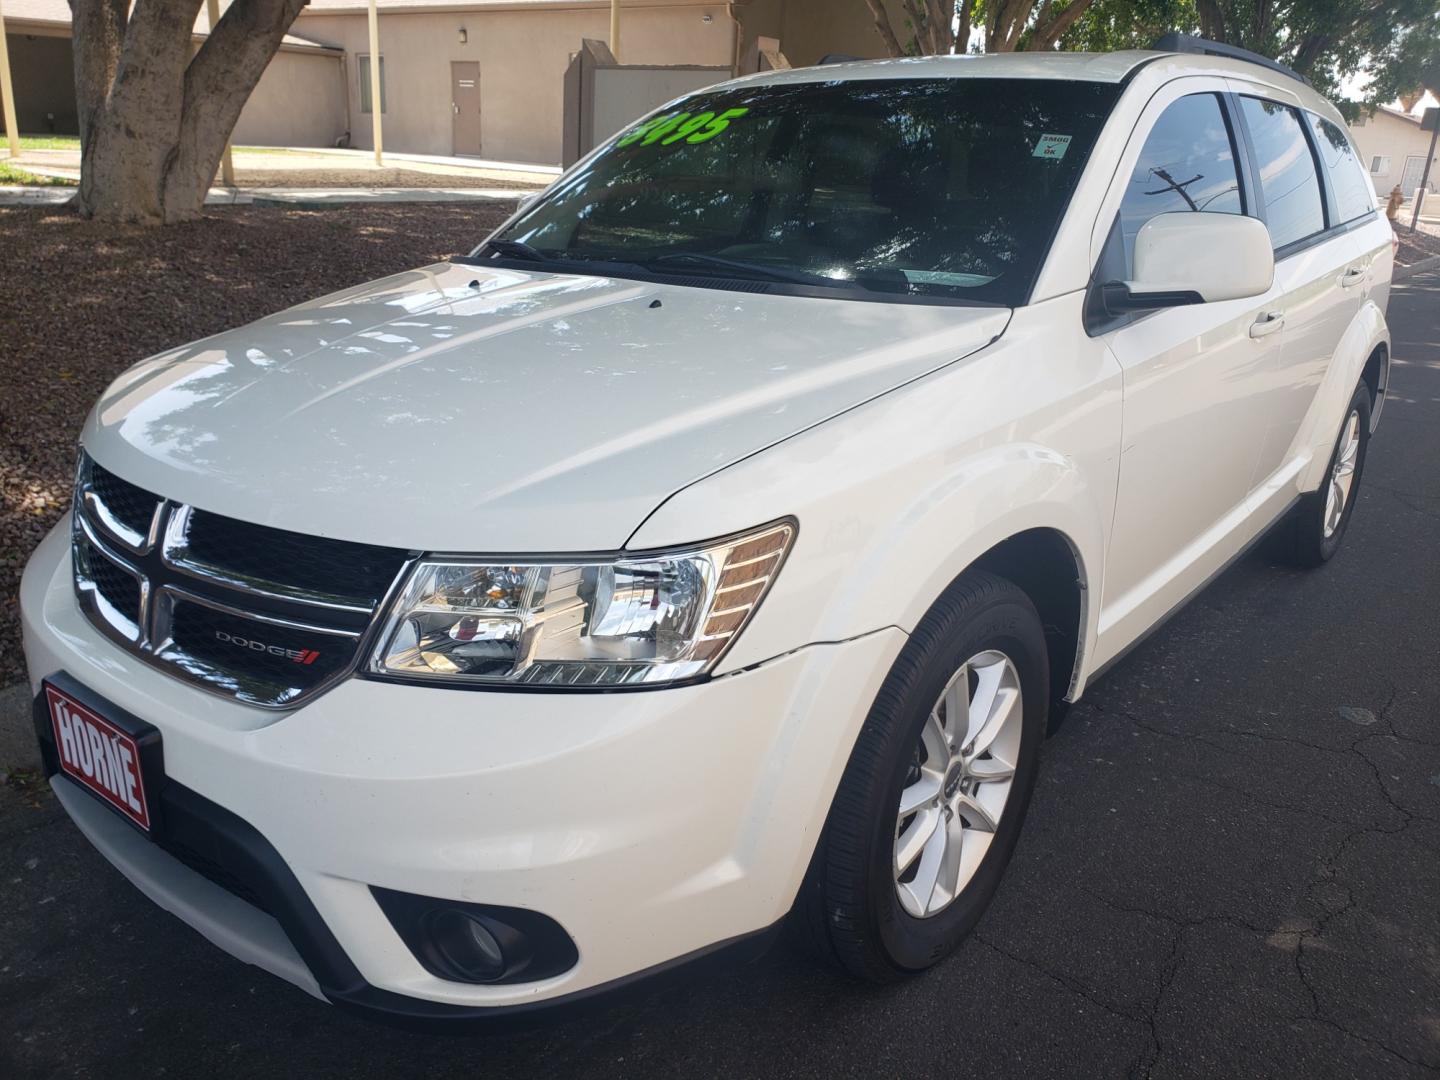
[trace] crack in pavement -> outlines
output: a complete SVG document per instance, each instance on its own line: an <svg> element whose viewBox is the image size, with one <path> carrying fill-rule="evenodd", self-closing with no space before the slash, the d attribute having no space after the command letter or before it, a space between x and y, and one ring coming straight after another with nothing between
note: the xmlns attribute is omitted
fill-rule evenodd
<svg viewBox="0 0 1440 1080"><path fill-rule="evenodd" d="M1318 860L1314 876L1304 884L1304 899L1319 913L1313 917L1302 916L1295 925L1265 928L1226 912L1187 917L1136 905L1124 904L1083 885L1078 888L1114 911L1147 917L1173 928L1172 946L1155 993L1140 1019L1149 1027L1151 1043L1145 1056L1132 1067L1129 1074L1147 1080L1165 1053L1158 1013L1185 960L1185 937L1193 929L1208 925L1230 925L1257 936L1272 946L1290 938L1294 973L1310 1002L1310 1014L1289 1019L1320 1024L1378 1050L1409 1066L1440 1073L1440 1066L1412 1057L1381 1039L1350 1028L1327 1013L1305 961L1307 948L1314 952L1332 922L1360 908L1351 889L1339 881L1340 865L1351 846L1364 836L1402 836L1415 821L1432 822L1436 820L1399 802L1385 783L1378 764L1364 752L1363 745L1378 738L1393 738L1431 746L1422 740L1407 740L1393 729L1392 713L1401 696L1397 687L1376 715L1377 729L1360 732L1340 746L1327 746L1294 737L1225 726L1213 732L1176 731L1158 727L1123 709L1107 708L1091 701L1082 704L1101 716L1120 716L1136 728L1161 738L1192 741L1231 757L1245 756L1206 735L1226 734L1295 745L1329 755L1361 760L1383 802L1399 819L1398 823L1355 824L1309 808L1268 801L1241 787L1221 783L1209 777L1182 774L1195 781L1230 791L1262 805L1306 815L1345 827L1348 831ZM1336 905L1321 894L1326 887L1342 892L1344 901ZM1408 840L1429 852L1435 849L1411 836Z"/></svg>

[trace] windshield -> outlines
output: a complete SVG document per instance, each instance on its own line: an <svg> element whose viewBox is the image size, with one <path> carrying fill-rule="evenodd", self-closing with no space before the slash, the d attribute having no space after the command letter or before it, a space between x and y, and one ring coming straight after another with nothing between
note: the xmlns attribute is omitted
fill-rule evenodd
<svg viewBox="0 0 1440 1080"><path fill-rule="evenodd" d="M741 86L696 94L626 130L587 164L564 177L483 252L582 272L584 260L611 264L594 272L703 275L770 282L773 291L1007 304L1023 304L1101 126L1119 90L1112 84L1049 80L942 78Z"/></svg>

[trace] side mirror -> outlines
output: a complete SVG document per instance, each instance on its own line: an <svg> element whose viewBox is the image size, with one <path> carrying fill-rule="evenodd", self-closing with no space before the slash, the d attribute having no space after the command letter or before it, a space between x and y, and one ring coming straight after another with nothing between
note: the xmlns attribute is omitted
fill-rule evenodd
<svg viewBox="0 0 1440 1080"><path fill-rule="evenodd" d="M1259 219L1226 213L1202 212L1175 212L1157 215L1143 225L1136 236L1134 251L1134 277L1131 281L1106 283L1103 288L1105 307L1112 314L1260 296L1270 289L1274 274L1274 258L1268 229Z"/></svg>

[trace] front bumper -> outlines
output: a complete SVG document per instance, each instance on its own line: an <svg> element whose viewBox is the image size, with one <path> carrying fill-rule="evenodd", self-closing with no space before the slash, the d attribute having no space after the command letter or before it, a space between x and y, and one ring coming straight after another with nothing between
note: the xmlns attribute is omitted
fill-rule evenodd
<svg viewBox="0 0 1440 1080"><path fill-rule="evenodd" d="M302 708L282 715L245 706L174 680L109 642L81 615L72 593L67 528L60 526L41 544L27 569L21 592L26 656L33 684L59 672L162 732L166 776L177 798L196 800L263 844L316 922L308 929L280 918L288 952L245 913L196 885L213 886L178 863L159 875L133 841L158 854L140 834L98 833L88 795L59 777L62 802L105 855L153 897L228 951L333 1001L399 1015L454 1018L570 1001L776 924L793 902L859 726L905 637L893 627L839 644L814 645L702 685L636 692L569 694L452 690L350 679ZM544 981L485 987L439 979L423 968L378 907L371 886L451 900L527 908L556 919L579 948L576 966ZM317 959L314 937L333 939L331 960Z"/></svg>

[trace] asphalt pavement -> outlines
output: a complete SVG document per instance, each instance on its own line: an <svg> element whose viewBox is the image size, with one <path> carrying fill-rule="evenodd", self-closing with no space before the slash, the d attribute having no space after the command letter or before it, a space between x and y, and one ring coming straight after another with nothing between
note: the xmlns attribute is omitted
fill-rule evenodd
<svg viewBox="0 0 1440 1080"><path fill-rule="evenodd" d="M1429 274L1398 287L1390 306L1396 346L1391 391L1344 549L1327 568L1305 574L1275 564L1262 547L1241 561L1092 689L1047 747L1038 791L1010 873L975 935L947 963L899 987L878 989L849 982L780 947L762 959L570 1020L461 1038L394 1032L350 1017L222 954L138 894L90 848L51 799L0 788L0 1076L29 1076L594 1076L1365 1077L1434 1077L1440 1070L1440 569L1440 276Z"/></svg>

